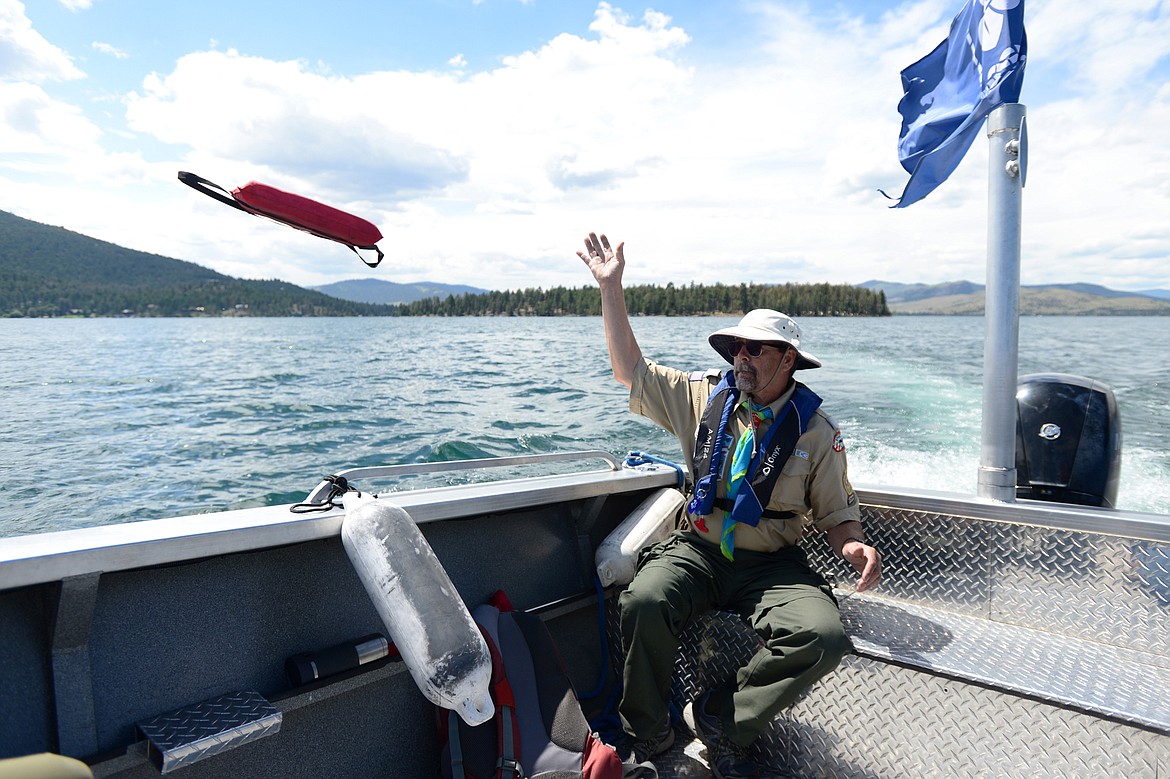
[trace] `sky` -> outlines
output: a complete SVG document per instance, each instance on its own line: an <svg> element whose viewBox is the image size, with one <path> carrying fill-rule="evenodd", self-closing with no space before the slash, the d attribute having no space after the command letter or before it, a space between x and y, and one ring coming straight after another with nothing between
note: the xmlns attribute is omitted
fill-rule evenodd
<svg viewBox="0 0 1170 779"><path fill-rule="evenodd" d="M988 145L983 133L950 179L922 202L897 210L877 190L899 194L909 177L898 163L900 72L941 43L961 0L880 0L583 2L576 0L199 0L0 0L0 209L127 247L198 263L233 276L315 286L349 278L439 282L502 290L593 283L576 253L591 230L626 243L627 284L986 281ZM1030 154L1023 203L1022 284L1089 282L1124 291L1170 287L1170 0L1027 0L1028 63L1020 101L1027 107ZM344 247L231 209L180 184L177 171L193 172L229 189L257 180L350 211L379 225L387 258L372 271Z"/></svg>

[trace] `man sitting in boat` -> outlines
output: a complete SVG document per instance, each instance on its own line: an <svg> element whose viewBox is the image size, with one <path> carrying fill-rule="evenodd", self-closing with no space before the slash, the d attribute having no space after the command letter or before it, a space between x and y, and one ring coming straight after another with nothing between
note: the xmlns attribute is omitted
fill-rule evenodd
<svg viewBox="0 0 1170 779"><path fill-rule="evenodd" d="M826 534L833 549L859 572L858 591L877 585L881 570L879 551L865 542L857 498L848 480L843 440L833 420L819 409L820 398L792 377L795 370L820 367L820 361L800 347L800 328L786 315L762 308L748 312L737 325L711 334L708 341L734 369L721 376L717 371L688 373L645 360L629 322L622 285L624 243L612 249L606 236L590 233L581 256L600 286L605 335L615 379L630 389L630 411L647 417L678 437L692 475L685 527L641 557L636 576L619 600L625 662L621 720L632 741L632 761L645 762L669 749L674 740L668 709L674 656L688 621L712 609L734 610L748 621L765 645L726 685L702 692L684 711L684 719L706 745L714 776L724 779L759 776L748 749L777 714L838 664L851 647L828 583L809 567L800 543L806 519Z"/></svg>

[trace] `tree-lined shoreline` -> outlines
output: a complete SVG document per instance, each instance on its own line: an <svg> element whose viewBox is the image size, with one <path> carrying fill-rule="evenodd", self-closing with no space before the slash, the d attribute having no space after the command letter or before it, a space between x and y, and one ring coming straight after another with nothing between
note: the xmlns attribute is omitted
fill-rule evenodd
<svg viewBox="0 0 1170 779"><path fill-rule="evenodd" d="M817 284L774 284L703 285L692 283L681 287L670 283L663 285L632 285L625 288L626 307L632 315L661 316L738 315L755 308L769 308L783 311L792 316L890 316L884 293L849 285ZM443 299L434 297L399 305L399 316L598 316L602 313L600 291L595 285L571 288L556 287L546 290L535 288L513 291L495 291L478 294L450 295Z"/></svg>

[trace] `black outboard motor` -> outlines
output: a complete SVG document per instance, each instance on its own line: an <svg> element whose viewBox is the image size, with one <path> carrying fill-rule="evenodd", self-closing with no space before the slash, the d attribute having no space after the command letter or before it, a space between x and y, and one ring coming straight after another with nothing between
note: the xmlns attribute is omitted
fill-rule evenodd
<svg viewBox="0 0 1170 779"><path fill-rule="evenodd" d="M1115 397L1111 388L1094 380L1071 375L1051 373L1020 376L1017 391L1016 469L1018 498L1114 508L1119 484L1121 452L1121 425Z"/></svg>

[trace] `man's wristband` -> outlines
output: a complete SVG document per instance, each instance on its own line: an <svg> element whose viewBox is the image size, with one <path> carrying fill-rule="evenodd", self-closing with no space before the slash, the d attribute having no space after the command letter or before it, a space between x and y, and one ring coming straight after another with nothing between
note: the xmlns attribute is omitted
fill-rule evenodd
<svg viewBox="0 0 1170 779"><path fill-rule="evenodd" d="M841 546L842 550L847 543L852 542L856 542L864 545L866 544L865 540L854 536L850 536L843 541Z"/></svg>

